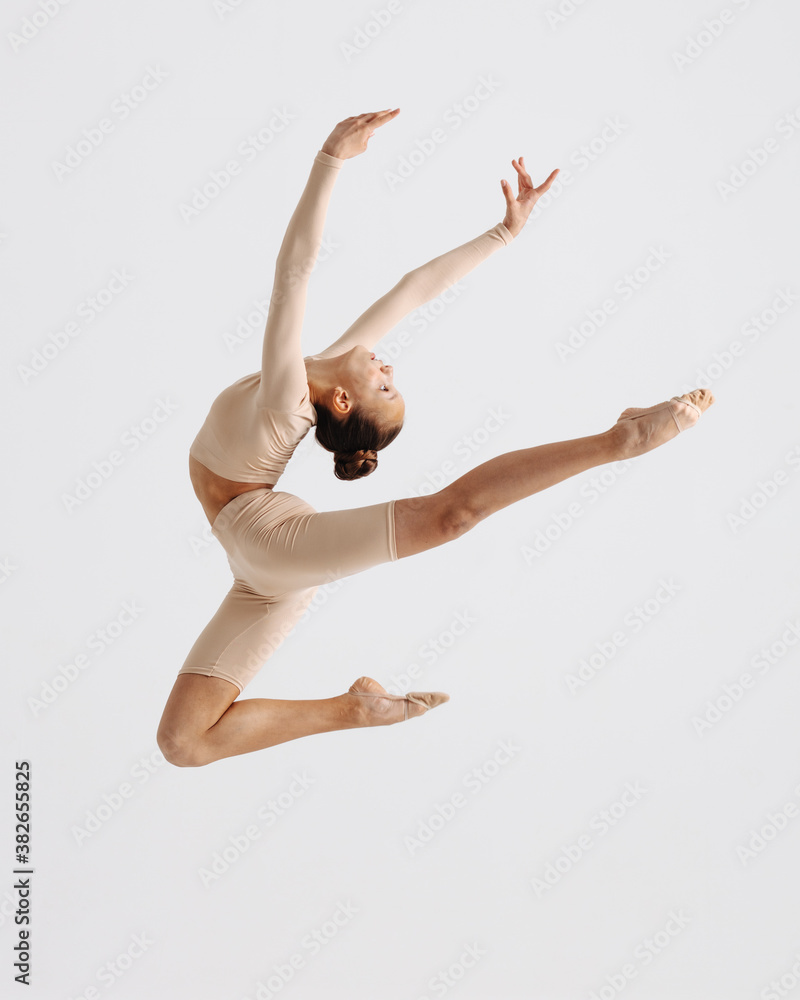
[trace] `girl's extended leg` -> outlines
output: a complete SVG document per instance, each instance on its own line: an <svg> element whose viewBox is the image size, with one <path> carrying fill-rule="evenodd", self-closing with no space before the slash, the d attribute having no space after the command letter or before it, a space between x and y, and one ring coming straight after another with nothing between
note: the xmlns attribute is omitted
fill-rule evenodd
<svg viewBox="0 0 800 1000"><path fill-rule="evenodd" d="M667 442L679 433L676 420L684 430L696 423L701 413L715 401L709 390L701 389L685 394L692 403L657 404L647 409L626 409L607 432L506 453L481 464L435 494L421 498L398 500L395 504L395 533L398 558L418 553L464 533L490 514L591 468L612 462L637 457ZM635 419L622 419L631 414Z"/></svg>
<svg viewBox="0 0 800 1000"><path fill-rule="evenodd" d="M619 460L624 456L621 437L612 431L595 435L542 445L503 454L491 459L465 474L438 492L425 497L397 500L395 504L395 531L398 558L415 554L462 535L487 516L513 503L596 466Z"/></svg>

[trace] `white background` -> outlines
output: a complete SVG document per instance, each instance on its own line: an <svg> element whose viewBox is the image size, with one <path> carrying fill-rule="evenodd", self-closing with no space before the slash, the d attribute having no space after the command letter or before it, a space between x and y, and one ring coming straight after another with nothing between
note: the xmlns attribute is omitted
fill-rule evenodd
<svg viewBox="0 0 800 1000"><path fill-rule="evenodd" d="M2 785L0 979L14 991L14 761L31 760L33 795L32 985L26 996L50 998L476 998L751 998L800 995L798 649L798 169L800 150L796 3L562 3L456 2L394 4L340 4L72 2L49 16L31 0L4 6L2 211L4 439ZM280 483L321 510L370 504L430 489L503 452L606 430L621 412L706 384L718 400L694 429L624 467L603 466L499 512L454 543L321 589L309 614L242 696L314 699L339 694L363 673L395 686L416 663L415 688L448 690L451 702L413 724L317 736L193 769L163 763L154 735L179 665L231 584L229 568L188 482L188 448L217 392L259 366L263 321L245 319L269 295L275 256L316 152L339 119L390 105L403 110L338 177L324 234L335 247L311 277L303 351L319 352L407 271L499 223L512 158L523 154L536 184L558 165L562 175L518 239L475 270L429 324L412 315L379 345L407 402L406 427L367 481L339 483L329 455L307 437ZM180 209L233 158L242 170L190 219ZM64 501L116 448L124 459L77 504ZM280 112L290 120L248 162L238 148ZM557 350L583 323L583 343L563 358ZM106 118L113 124L96 147L81 141ZM103 296L117 270L131 276L119 294ZM450 629L458 613L475 619L460 637ZM593 654L578 691L568 681ZM227 871L204 885L214 860ZM174 412L151 421L161 399ZM244 322L240 345L225 341Z"/></svg>

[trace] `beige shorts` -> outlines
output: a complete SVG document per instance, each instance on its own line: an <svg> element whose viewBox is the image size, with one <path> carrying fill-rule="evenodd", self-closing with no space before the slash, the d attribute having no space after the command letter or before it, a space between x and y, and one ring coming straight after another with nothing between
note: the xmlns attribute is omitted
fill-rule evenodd
<svg viewBox="0 0 800 1000"><path fill-rule="evenodd" d="M219 677L236 685L241 692L292 630L309 605L318 586L397 558L394 527L394 500L365 507L317 513L308 503L287 492L259 488L236 496L220 512L210 529L224 547L235 582L210 622L197 639L179 672Z"/></svg>

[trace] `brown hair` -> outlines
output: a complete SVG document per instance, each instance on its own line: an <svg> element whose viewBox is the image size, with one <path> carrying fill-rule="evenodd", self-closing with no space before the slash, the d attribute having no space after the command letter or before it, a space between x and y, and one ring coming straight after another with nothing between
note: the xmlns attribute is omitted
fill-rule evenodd
<svg viewBox="0 0 800 1000"><path fill-rule="evenodd" d="M317 416L315 438L322 447L334 454L334 472L338 479L351 480L361 478L372 473L378 465L377 452L386 447L396 438L403 426L403 422L387 427L377 422L359 407L354 407L344 419L335 417L332 411L322 403L314 403Z"/></svg>

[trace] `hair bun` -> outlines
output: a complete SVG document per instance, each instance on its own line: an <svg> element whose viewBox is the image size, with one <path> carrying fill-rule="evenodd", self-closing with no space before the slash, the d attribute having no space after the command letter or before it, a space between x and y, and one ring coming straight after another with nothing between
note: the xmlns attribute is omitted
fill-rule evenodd
<svg viewBox="0 0 800 1000"><path fill-rule="evenodd" d="M335 475L340 479L349 481L366 476L373 472L378 465L377 450L361 450L350 452L334 452Z"/></svg>

